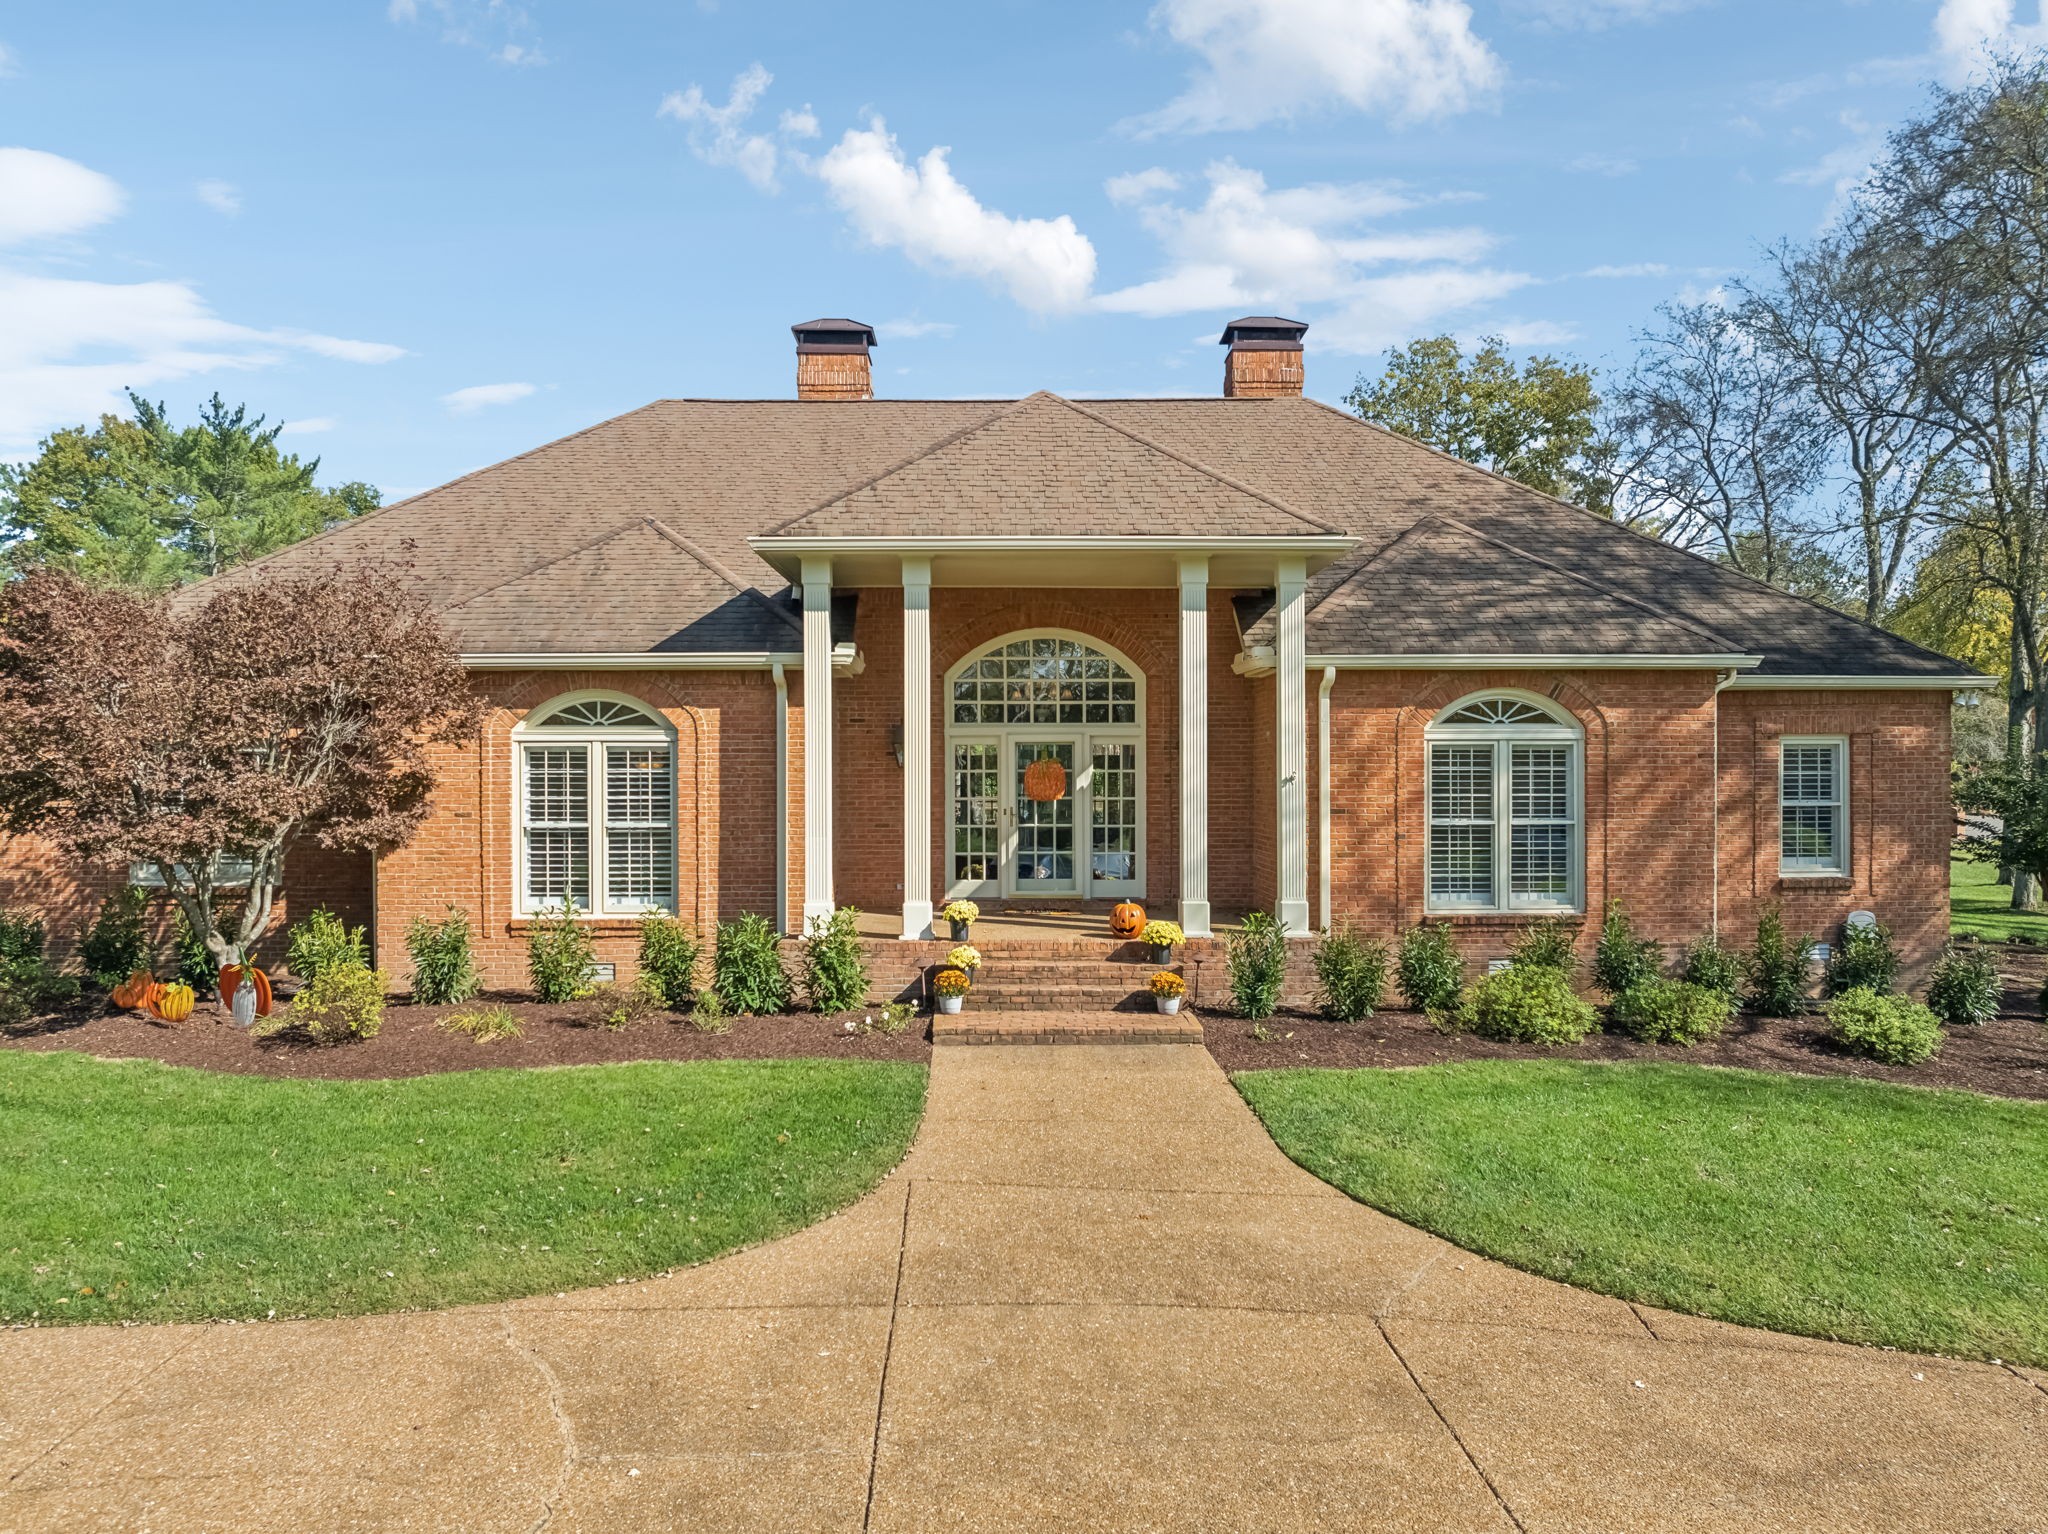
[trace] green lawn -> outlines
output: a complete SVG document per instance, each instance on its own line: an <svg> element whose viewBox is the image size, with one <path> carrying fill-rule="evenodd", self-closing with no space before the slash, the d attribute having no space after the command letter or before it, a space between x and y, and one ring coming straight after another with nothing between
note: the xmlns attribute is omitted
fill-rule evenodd
<svg viewBox="0 0 2048 1534"><path fill-rule="evenodd" d="M528 1071L482 1070L382 1082L278 1080L87 1057L0 1051L0 1323L355 1314L500 1299L647 1275L797 1229L858 1197L902 1158L922 1110L923 1066L813 1060L629 1064Z"/></svg>
<svg viewBox="0 0 2048 1534"><path fill-rule="evenodd" d="M2048 944L2048 913L2016 913L2010 909L2011 887L1997 884L1997 870L1993 865L1955 857L1951 862L1951 930L1956 933L1969 933L1986 940L2002 942L2017 934L2029 937L2038 943Z"/></svg>
<svg viewBox="0 0 2048 1534"><path fill-rule="evenodd" d="M1283 1149L1302 1166L1356 1198L1477 1252L1599 1293L1786 1332L2044 1365L2048 1354L2048 1106L1853 1080L1664 1065L1489 1061L1396 1071L1289 1070L1239 1074L1237 1085Z"/></svg>

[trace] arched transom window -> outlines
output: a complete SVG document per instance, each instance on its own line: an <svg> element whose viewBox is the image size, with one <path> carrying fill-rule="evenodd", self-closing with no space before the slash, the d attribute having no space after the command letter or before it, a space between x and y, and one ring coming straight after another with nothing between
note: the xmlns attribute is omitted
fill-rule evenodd
<svg viewBox="0 0 2048 1534"><path fill-rule="evenodd" d="M1548 703L1525 694L1500 693L1465 698L1440 713L1426 731L1427 906L1438 911L1566 911L1579 909L1582 865L1583 740L1575 719Z"/></svg>
<svg viewBox="0 0 2048 1534"><path fill-rule="evenodd" d="M1137 724L1137 680L1119 661L1082 641L1064 637L1040 636L1013 640L993 648L961 668L952 684L952 722L965 725L1098 724Z"/></svg>
<svg viewBox="0 0 2048 1534"><path fill-rule="evenodd" d="M673 909L675 889L675 780L673 735L663 720L640 704L607 696L567 699L535 711L516 731L521 827L518 901L528 914L564 906L590 914L633 914Z"/></svg>

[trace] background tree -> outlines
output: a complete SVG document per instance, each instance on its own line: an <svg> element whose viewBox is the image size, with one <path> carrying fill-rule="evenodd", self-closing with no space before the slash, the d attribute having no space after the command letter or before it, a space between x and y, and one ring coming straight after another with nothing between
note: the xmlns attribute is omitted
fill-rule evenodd
<svg viewBox="0 0 2048 1534"><path fill-rule="evenodd" d="M401 845L426 816L429 743L473 738L482 714L450 637L399 570L368 563L296 579L244 584L181 600L88 584L67 572L43 568L0 590L0 827L42 835L78 859L151 864L218 965L240 963L267 928L285 874L284 853L296 842L348 850ZM230 895L215 878L226 861L246 867L247 883Z"/></svg>
<svg viewBox="0 0 2048 1534"><path fill-rule="evenodd" d="M1455 338L1443 334L1388 351L1385 369L1377 379L1359 378L1345 402L1362 417L1469 462L1593 509L1605 509L1604 490L1592 467L1598 399L1592 369L1545 355L1527 357L1518 370L1499 338L1483 338L1477 351L1467 358Z"/></svg>
<svg viewBox="0 0 2048 1534"><path fill-rule="evenodd" d="M162 406L131 393L134 419L103 415L97 428L67 428L44 440L37 457L24 466L0 464L0 536L16 571L51 565L95 583L157 589L212 575L360 515L380 504L377 490L358 481L323 490L315 482L320 460L303 461L277 448L278 426L213 396L193 426L174 427Z"/></svg>

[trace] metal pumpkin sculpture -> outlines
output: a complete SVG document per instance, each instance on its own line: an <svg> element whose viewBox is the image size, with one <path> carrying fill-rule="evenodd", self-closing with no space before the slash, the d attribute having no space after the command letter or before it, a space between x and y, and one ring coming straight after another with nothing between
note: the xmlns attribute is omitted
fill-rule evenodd
<svg viewBox="0 0 2048 1534"><path fill-rule="evenodd" d="M1135 938L1145 928L1147 917L1142 906L1134 902L1122 902L1113 907L1110 917L1110 929L1115 936L1126 939Z"/></svg>
<svg viewBox="0 0 2048 1534"><path fill-rule="evenodd" d="M1058 760L1050 756L1041 756L1026 767L1023 777L1023 785L1026 796L1034 802L1054 802L1066 796L1067 770Z"/></svg>

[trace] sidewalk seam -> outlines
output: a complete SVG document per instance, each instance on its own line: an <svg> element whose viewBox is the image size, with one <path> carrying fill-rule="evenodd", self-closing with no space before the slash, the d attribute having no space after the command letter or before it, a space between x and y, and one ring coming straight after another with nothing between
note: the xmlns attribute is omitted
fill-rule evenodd
<svg viewBox="0 0 2048 1534"><path fill-rule="evenodd" d="M863 1513L863 1530L870 1528L879 1470L879 1458L887 1390L897 1319L902 1307L902 1286L906 1260L910 1208L917 1179L906 1179L904 1205L897 1258L895 1284L892 1296L881 1371L878 1382L874 1429L871 1442L869 1474Z"/></svg>
<svg viewBox="0 0 2048 1534"><path fill-rule="evenodd" d="M549 1527L581 1457L573 1421L562 1404L559 1378L541 1354L517 1336L509 1317L500 1316L500 1322L506 1344L539 1374L545 1386L547 1403L562 1445L562 1462L554 1486L542 1499L541 1511L531 1528L531 1534L540 1534Z"/></svg>
<svg viewBox="0 0 2048 1534"><path fill-rule="evenodd" d="M1528 1534L1525 1526L1448 1417L1432 1397L1389 1334L1384 1323L1375 1319L1375 1326L1387 1346L1426 1403L1451 1436L1468 1462L1481 1479L1504 1514L1521 1534Z"/></svg>
<svg viewBox="0 0 2048 1534"><path fill-rule="evenodd" d="M126 1396L193 1346L198 1338L192 1337L173 1348L154 1364L137 1375L111 1394L99 1407L54 1441L8 1477L5 1484L11 1486L110 1410Z"/></svg>
<svg viewBox="0 0 2048 1534"><path fill-rule="evenodd" d="M2021 1373L2015 1366L2008 1364L2000 1364L2006 1370L2023 1383L2030 1386L2044 1395L2048 1395L2048 1384L2044 1384Z"/></svg>

